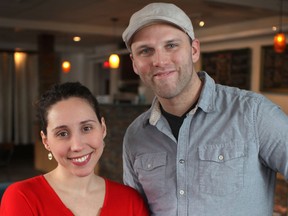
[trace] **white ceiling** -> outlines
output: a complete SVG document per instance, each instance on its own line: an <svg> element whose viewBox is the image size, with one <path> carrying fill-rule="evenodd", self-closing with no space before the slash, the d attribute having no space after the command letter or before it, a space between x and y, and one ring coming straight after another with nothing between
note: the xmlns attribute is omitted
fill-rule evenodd
<svg viewBox="0 0 288 216"><path fill-rule="evenodd" d="M6 45L11 44L15 47L25 43L36 44L38 35L43 34L50 34L55 35L55 41L56 45L63 44L68 44L73 35L78 35L83 38L76 46L89 47L114 42L118 39L121 44L121 34L128 23L131 14L145 5L154 1L146 0L0 0L0 49L5 49ZM279 16L280 0L175 0L173 1L165 1L174 3L186 11L194 24L196 34L198 28L196 23L199 19L203 19L206 23L206 28L222 25L270 17ZM283 9L286 16L288 12L288 0L284 0ZM119 20L115 23L111 22L113 17Z"/></svg>

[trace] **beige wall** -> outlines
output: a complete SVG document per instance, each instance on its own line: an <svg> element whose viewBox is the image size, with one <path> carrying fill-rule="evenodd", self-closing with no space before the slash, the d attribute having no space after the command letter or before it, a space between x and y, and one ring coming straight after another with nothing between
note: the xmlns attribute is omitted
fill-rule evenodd
<svg viewBox="0 0 288 216"><path fill-rule="evenodd" d="M287 115L288 113L288 94L279 94L260 92L260 84L261 62L261 46L266 45L272 45L273 43L274 32L272 32L271 27L274 19L269 20L265 19L260 22L246 23L236 24L232 26L223 27L219 28L211 29L207 32L203 31L195 32L197 38L199 38L201 46L201 51L204 52L232 49L250 48L252 52L251 67L251 90L260 93L264 95L282 108ZM197 69L201 70L201 59L197 65Z"/></svg>

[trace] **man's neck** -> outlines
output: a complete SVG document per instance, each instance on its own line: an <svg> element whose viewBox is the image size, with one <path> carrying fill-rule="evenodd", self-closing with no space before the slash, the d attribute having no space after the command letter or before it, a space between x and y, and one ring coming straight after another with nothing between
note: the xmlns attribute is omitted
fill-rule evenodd
<svg viewBox="0 0 288 216"><path fill-rule="evenodd" d="M187 90L176 97L172 99L168 99L158 98L159 101L162 107L166 112L179 117L186 113L188 109L192 107L192 105L196 103L199 98L201 92L202 86L202 82L198 76L196 72L194 72L191 83L191 87Z"/></svg>

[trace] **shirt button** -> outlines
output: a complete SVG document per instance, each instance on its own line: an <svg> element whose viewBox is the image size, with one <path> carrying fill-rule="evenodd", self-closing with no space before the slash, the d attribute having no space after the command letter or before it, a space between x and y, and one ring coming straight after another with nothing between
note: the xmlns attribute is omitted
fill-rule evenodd
<svg viewBox="0 0 288 216"><path fill-rule="evenodd" d="M181 190L179 191L180 195L184 195L185 191L184 193L184 190Z"/></svg>
<svg viewBox="0 0 288 216"><path fill-rule="evenodd" d="M224 156L223 155L219 155L218 158L221 162L224 158Z"/></svg>
<svg viewBox="0 0 288 216"><path fill-rule="evenodd" d="M184 164L185 160L184 159L180 159L179 162L182 164Z"/></svg>
<svg viewBox="0 0 288 216"><path fill-rule="evenodd" d="M147 167L149 170L151 168L151 164L148 164Z"/></svg>

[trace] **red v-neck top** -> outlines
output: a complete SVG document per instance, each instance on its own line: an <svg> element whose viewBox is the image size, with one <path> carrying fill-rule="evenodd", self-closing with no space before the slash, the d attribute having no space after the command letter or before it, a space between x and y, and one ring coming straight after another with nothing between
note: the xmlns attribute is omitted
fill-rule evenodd
<svg viewBox="0 0 288 216"><path fill-rule="evenodd" d="M43 175L40 175L32 178L14 183L7 188L2 198L0 212L0 216L14 216L19 215L24 216L41 215L53 215L72 216L74 215L64 204L46 180ZM148 211L144 202L136 190L124 185L105 179L106 189L105 197L103 207L102 207L100 216L149 216Z"/></svg>

